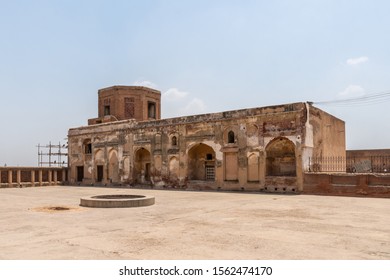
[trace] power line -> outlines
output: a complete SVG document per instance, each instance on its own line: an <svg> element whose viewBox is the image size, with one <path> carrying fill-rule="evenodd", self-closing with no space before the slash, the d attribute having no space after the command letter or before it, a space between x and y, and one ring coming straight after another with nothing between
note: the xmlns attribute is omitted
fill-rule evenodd
<svg viewBox="0 0 390 280"><path fill-rule="evenodd" d="M319 105L336 106L349 106L366 105L370 105L382 103L388 101L390 101L390 91L386 91L388 92L385 92L370 94L358 97L343 99L338 99L326 101L317 102L313 102L313 104Z"/></svg>

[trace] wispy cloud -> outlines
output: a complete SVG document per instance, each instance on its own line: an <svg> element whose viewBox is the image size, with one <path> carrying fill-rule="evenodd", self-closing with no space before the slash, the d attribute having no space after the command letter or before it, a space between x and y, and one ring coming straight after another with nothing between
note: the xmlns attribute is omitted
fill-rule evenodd
<svg viewBox="0 0 390 280"><path fill-rule="evenodd" d="M181 111L184 115L189 115L200 114L205 112L206 106L202 99L197 98L193 98Z"/></svg>
<svg viewBox="0 0 390 280"><path fill-rule="evenodd" d="M340 97L345 98L357 97L361 96L365 94L365 89L359 85L350 85L347 87L342 91L339 94Z"/></svg>
<svg viewBox="0 0 390 280"><path fill-rule="evenodd" d="M187 92L178 90L177 88L171 88L169 89L163 93L163 98L167 99L168 100L172 101L176 100L181 99L187 96L188 94Z"/></svg>
<svg viewBox="0 0 390 280"><path fill-rule="evenodd" d="M366 56L363 56L359 57L347 59L346 63L349 65L356 65L364 63L368 61L370 59Z"/></svg>
<svg viewBox="0 0 390 280"><path fill-rule="evenodd" d="M151 88L155 89L158 87L155 84L149 81L145 80L138 80L132 83L134 84L132 85L137 86L142 86Z"/></svg>
<svg viewBox="0 0 390 280"><path fill-rule="evenodd" d="M195 97L191 97L190 93L186 91L180 90L174 87L170 88L162 94L162 114L163 118L172 117L186 116L191 115L201 114L205 112L206 108L205 102L199 98Z"/></svg>

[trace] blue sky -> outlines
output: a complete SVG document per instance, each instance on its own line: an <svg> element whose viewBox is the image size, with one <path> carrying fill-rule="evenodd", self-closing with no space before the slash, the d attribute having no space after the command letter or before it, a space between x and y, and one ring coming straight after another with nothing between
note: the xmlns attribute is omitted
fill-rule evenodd
<svg viewBox="0 0 390 280"><path fill-rule="evenodd" d="M97 117L97 89L114 85L145 85L162 91L162 116L169 117L304 101L322 101L356 97L390 90L390 30L390 1L345 1L341 0L311 1L249 1L201 1L97 1L0 1L0 90L1 110L0 165L37 165L37 143L64 142L69 128L85 125L88 118ZM389 101L378 104L358 106L318 106L322 109L346 121L348 149L390 148Z"/></svg>

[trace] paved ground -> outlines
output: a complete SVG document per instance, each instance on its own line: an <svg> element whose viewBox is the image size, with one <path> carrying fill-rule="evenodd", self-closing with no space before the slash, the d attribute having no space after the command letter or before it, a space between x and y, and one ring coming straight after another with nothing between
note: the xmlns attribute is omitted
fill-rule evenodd
<svg viewBox="0 0 390 280"><path fill-rule="evenodd" d="M334 197L299 195L279 195L209 192L167 191L86 187L58 187L49 187L0 189L0 259L390 259L390 199ZM150 207L111 209L82 208L78 205L80 197L99 194L142 194L155 196L156 204ZM68 211L47 211L47 207L70 207Z"/></svg>

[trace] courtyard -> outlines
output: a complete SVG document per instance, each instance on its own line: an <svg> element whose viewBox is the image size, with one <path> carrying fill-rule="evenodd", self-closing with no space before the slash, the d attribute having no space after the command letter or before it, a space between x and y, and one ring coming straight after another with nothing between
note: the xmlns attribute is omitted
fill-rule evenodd
<svg viewBox="0 0 390 280"><path fill-rule="evenodd" d="M1 203L0 210L0 259L6 260L27 259L38 259L42 260L55 259L187 259L339 259L365 260L370 259L390 259L390 204L388 199L299 195L286 195L232 192L209 192L177 191L125 188L57 186L50 187L0 188ZM151 206L135 208L88 208L79 206L81 197L105 194L137 194L155 197L156 203Z"/></svg>

